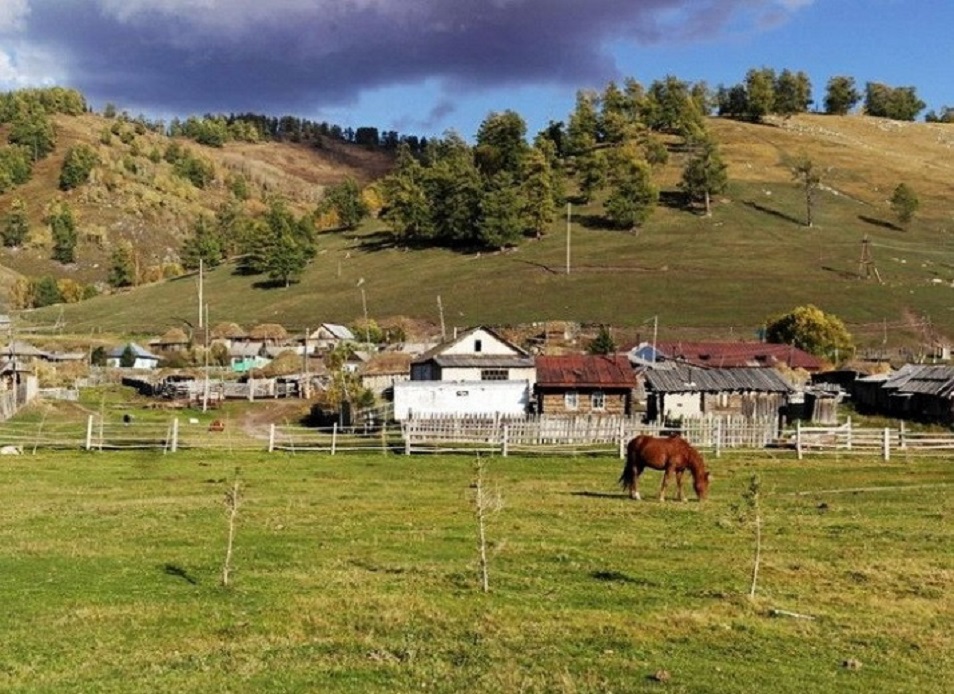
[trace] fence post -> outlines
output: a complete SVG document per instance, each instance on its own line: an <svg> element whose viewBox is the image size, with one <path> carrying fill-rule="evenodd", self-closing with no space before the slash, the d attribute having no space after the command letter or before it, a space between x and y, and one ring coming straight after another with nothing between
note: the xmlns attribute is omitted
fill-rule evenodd
<svg viewBox="0 0 954 694"><path fill-rule="evenodd" d="M407 420L401 424L402 435L404 440L404 449L405 455L409 456L411 453L411 441L410 443L412 420Z"/></svg>
<svg viewBox="0 0 954 694"><path fill-rule="evenodd" d="M502 456L507 458L509 447L508 442L509 424L504 424L501 431Z"/></svg>
<svg viewBox="0 0 954 694"><path fill-rule="evenodd" d="M803 458L802 442L801 429L801 420L796 420L796 448L797 460L802 460Z"/></svg>
<svg viewBox="0 0 954 694"><path fill-rule="evenodd" d="M626 422L624 415L620 420L618 436L618 455L620 459L624 459L626 454L626 432L625 428Z"/></svg>
<svg viewBox="0 0 954 694"><path fill-rule="evenodd" d="M331 449L331 455L335 455L336 451L337 425L338 427L337 422L334 422L332 430Z"/></svg>
<svg viewBox="0 0 954 694"><path fill-rule="evenodd" d="M178 447L178 441L179 419L175 417L173 421L172 436L172 440L170 450L172 452L176 452Z"/></svg>
<svg viewBox="0 0 954 694"><path fill-rule="evenodd" d="M906 431L905 422L900 420L899 435L899 447L903 450L907 448Z"/></svg>
<svg viewBox="0 0 954 694"><path fill-rule="evenodd" d="M715 457L718 458L721 456L721 452L723 435L723 420L720 419L715 422L714 442L715 446Z"/></svg>
<svg viewBox="0 0 954 694"><path fill-rule="evenodd" d="M276 425L272 422L269 427L268 452L273 453L275 449L275 441Z"/></svg>
<svg viewBox="0 0 954 694"><path fill-rule="evenodd" d="M86 434L85 446L85 450L89 451L92 447L93 419L93 414L88 415Z"/></svg>
<svg viewBox="0 0 954 694"><path fill-rule="evenodd" d="M846 443L846 447L848 451L852 450L852 421L850 417L848 417L846 423L847 434Z"/></svg>
<svg viewBox="0 0 954 694"><path fill-rule="evenodd" d="M883 460L886 462L890 460L890 430L886 427L883 431Z"/></svg>

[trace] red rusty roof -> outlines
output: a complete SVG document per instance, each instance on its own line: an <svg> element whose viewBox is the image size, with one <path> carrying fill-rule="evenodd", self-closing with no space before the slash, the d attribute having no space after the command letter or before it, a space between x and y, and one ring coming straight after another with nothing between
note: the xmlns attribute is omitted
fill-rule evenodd
<svg viewBox="0 0 954 694"><path fill-rule="evenodd" d="M673 342L660 342L656 345L658 352L670 359L684 361L693 365L723 368L750 366L761 366L770 367L780 363L786 364L791 368L801 368L807 371L820 371L824 363L813 355L793 346L773 343L751 342Z"/></svg>
<svg viewBox="0 0 954 694"><path fill-rule="evenodd" d="M563 386L578 387L595 386L599 387L632 388L637 385L635 375L627 357L622 355L565 355L561 356L538 356L535 360L537 375L537 385L543 387L554 387Z"/></svg>

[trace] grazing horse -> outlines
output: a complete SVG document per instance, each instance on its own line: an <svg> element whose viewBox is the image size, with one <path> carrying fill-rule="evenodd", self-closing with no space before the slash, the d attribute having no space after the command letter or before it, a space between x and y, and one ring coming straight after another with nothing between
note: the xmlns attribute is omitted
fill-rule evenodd
<svg viewBox="0 0 954 694"><path fill-rule="evenodd" d="M710 477L701 454L681 436L657 437L646 435L640 435L628 442L626 463L619 480L620 485L629 492L631 499L641 500L639 492L639 478L646 467L665 471L659 495L660 502L664 500L666 488L673 474L675 474L679 500L684 500L682 484L684 472L688 469L692 475L695 493L701 502L707 496Z"/></svg>

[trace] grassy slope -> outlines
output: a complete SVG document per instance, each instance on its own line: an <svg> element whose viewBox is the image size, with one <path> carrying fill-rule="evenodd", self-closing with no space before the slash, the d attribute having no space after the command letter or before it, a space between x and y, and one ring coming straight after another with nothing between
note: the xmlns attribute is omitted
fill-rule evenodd
<svg viewBox="0 0 954 694"><path fill-rule="evenodd" d="M0 589L6 597L1 621L0 686L5 692L90 691L502 691L553 692L658 691L653 673L669 671L668 692L910 692L946 690L954 680L950 545L952 467L945 461L888 464L862 460L793 463L736 457L711 462L718 480L706 505L627 501L614 486L619 464L613 459L489 459L487 485L500 493L505 507L488 520L491 595L478 592L474 526L470 505L471 459L459 457L343 457L118 453L82 455L63 453L7 460L0 470L7 501L0 512ZM740 524L733 509L754 472L762 476L763 560L757 599L747 600L753 544L753 528ZM231 590L218 586L227 530L221 497L237 466L242 484ZM813 615L814 621L770 617L772 607ZM911 486L909 490L836 493L830 490ZM860 670L842 667L849 658L861 662Z"/></svg>
<svg viewBox="0 0 954 694"><path fill-rule="evenodd" d="M499 324L562 319L636 326L658 314L661 337L751 336L767 316L810 301L842 317L862 343L927 343L939 333L954 335L954 314L951 310L954 247L950 148L954 145L954 129L943 125L903 124L859 117L839 118L806 115L768 126L714 120L712 124L730 164L731 187L708 220L679 209L660 208L645 227L634 234L600 228L598 206L575 207L572 229L572 273L565 276L566 242L565 220L557 219L550 234L510 252L475 255L442 250L406 252L390 245L380 223L370 223L356 235L326 234L321 239L321 252L300 283L289 289L255 289L256 278L238 277L225 267L209 275L205 291L213 320L233 320L245 324L278 320L295 329L325 321L348 322L362 316L361 295L355 284L363 277L369 312L374 318L402 315L438 321L437 295L441 295L448 325ZM66 308L67 324L80 332L93 328L157 332L197 313L195 281L187 278ZM825 189L818 198L815 228L803 228L804 201L789 175L788 161L804 152L822 169ZM922 201L921 212L907 230L894 227L886 199L901 180L914 187ZM874 260L885 284L858 279L863 236L869 236ZM674 190L680 160L678 155L660 176L665 190ZM36 320L51 320L57 309L36 313Z"/></svg>

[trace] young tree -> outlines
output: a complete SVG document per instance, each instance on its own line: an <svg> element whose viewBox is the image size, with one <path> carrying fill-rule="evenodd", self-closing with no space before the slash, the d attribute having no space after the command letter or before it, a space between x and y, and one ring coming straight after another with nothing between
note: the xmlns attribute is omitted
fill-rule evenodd
<svg viewBox="0 0 954 694"><path fill-rule="evenodd" d="M408 242L420 242L432 238L434 234L430 203L425 184L426 173L424 167L412 154L406 143L399 146L395 170L381 181L381 190L385 203L382 218L398 238Z"/></svg>
<svg viewBox="0 0 954 694"><path fill-rule="evenodd" d="M821 182L820 176L811 159L806 156L802 156L795 161L791 168L793 178L803 190L805 196L806 210L806 227L813 227L813 218L816 194Z"/></svg>
<svg viewBox="0 0 954 694"><path fill-rule="evenodd" d="M605 204L606 215L610 222L618 227L631 229L644 223L652 213L658 200L658 188L653 184L651 167L639 154L635 147L625 147L615 152L610 167L610 192Z"/></svg>
<svg viewBox="0 0 954 694"><path fill-rule="evenodd" d="M695 151L687 161L683 170L680 187L686 194L691 202L704 201L705 216L711 216L711 195L723 192L728 184L727 166L722 159L716 143L710 138L706 138L697 146Z"/></svg>
<svg viewBox="0 0 954 694"><path fill-rule="evenodd" d="M500 171L506 171L515 177L519 175L528 147L526 140L526 122L516 111L508 110L501 113L492 113L481 123L476 137L475 160L478 170L486 177L490 178Z"/></svg>
<svg viewBox="0 0 954 694"><path fill-rule="evenodd" d="M556 209L553 180L553 173L546 155L540 148L534 147L530 151L526 158L524 171L521 187L523 226L534 233L537 238L541 238L553 222L556 214Z"/></svg>
<svg viewBox="0 0 954 694"><path fill-rule="evenodd" d="M579 155L589 151L595 146L598 138L600 127L596 106L597 96L591 92L577 91L575 108L569 119L566 136L566 150L571 155Z"/></svg>
<svg viewBox="0 0 954 694"><path fill-rule="evenodd" d="M841 320L832 314L827 314L812 304L797 307L788 313L770 318L766 325L766 340L771 343L792 345L815 355L828 358L835 362L849 358L855 349L852 337Z"/></svg>
<svg viewBox="0 0 954 694"><path fill-rule="evenodd" d="M846 115L860 102L862 95L856 88L854 78L849 76L833 76L827 83L824 103L825 113L832 115Z"/></svg>
<svg viewBox="0 0 954 694"><path fill-rule="evenodd" d="M33 102L23 101L19 106L11 124L8 140L10 144L20 145L26 148L34 162L44 158L54 150L56 142L56 134L54 125L41 105Z"/></svg>
<svg viewBox="0 0 954 694"><path fill-rule="evenodd" d="M894 211L899 221L903 225L907 225L911 220L919 207L920 203L919 199L915 191L902 181L895 189L890 200L891 209Z"/></svg>
<svg viewBox="0 0 954 694"><path fill-rule="evenodd" d="M323 199L318 209L319 213L330 210L334 211L342 228L349 230L355 229L369 213L368 207L362 196L360 186L353 178L349 177L342 182L325 189Z"/></svg>
<svg viewBox="0 0 954 694"><path fill-rule="evenodd" d="M91 147L85 144L78 144L68 150L59 176L59 189L66 191L75 188L87 182L94 167L99 164L99 157Z"/></svg>
<svg viewBox="0 0 954 694"><path fill-rule="evenodd" d="M22 198L15 198L11 204L10 210L4 219L0 234L2 237L3 245L7 247L17 247L22 245L26 240L29 234L29 221L26 204Z"/></svg>
<svg viewBox="0 0 954 694"><path fill-rule="evenodd" d="M33 306L38 308L55 304L60 303L62 299L56 279L50 276L43 276L34 282L32 288Z"/></svg>
<svg viewBox="0 0 954 694"><path fill-rule="evenodd" d="M770 68L748 70L745 81L746 101L746 117L750 120L757 123L774 110L775 106L775 71Z"/></svg>
<svg viewBox="0 0 954 694"><path fill-rule="evenodd" d="M521 197L512 177L508 172L501 170L490 179L480 204L479 235L483 245L493 248L502 248L515 245L519 242L523 232L523 224L522 209L525 204Z"/></svg>
<svg viewBox="0 0 954 694"><path fill-rule="evenodd" d="M811 83L807 74L801 71L795 73L785 68L778 76L774 89L775 93L774 112L786 117L796 114L806 112L812 101L811 94Z"/></svg>
<svg viewBox="0 0 954 694"><path fill-rule="evenodd" d="M195 270L199 268L201 262L206 268L214 268L222 263L223 255L220 238L216 228L212 224L205 215L200 215L193 226L192 235L184 240L180 253L182 267L188 270Z"/></svg>
<svg viewBox="0 0 954 694"><path fill-rule="evenodd" d="M600 355L606 355L615 353L617 349L616 344L609 329L606 325L601 325L596 337L588 344L587 350L589 354Z"/></svg>
<svg viewBox="0 0 954 694"><path fill-rule="evenodd" d="M120 242L111 254L110 267L108 278L108 282L112 287L119 288L134 286L137 281L135 255L131 242L125 240Z"/></svg>
<svg viewBox="0 0 954 694"><path fill-rule="evenodd" d="M47 218L53 241L52 259L64 264L75 262L75 251L77 243L77 234L74 217L70 208L66 203L61 201L53 204Z"/></svg>

